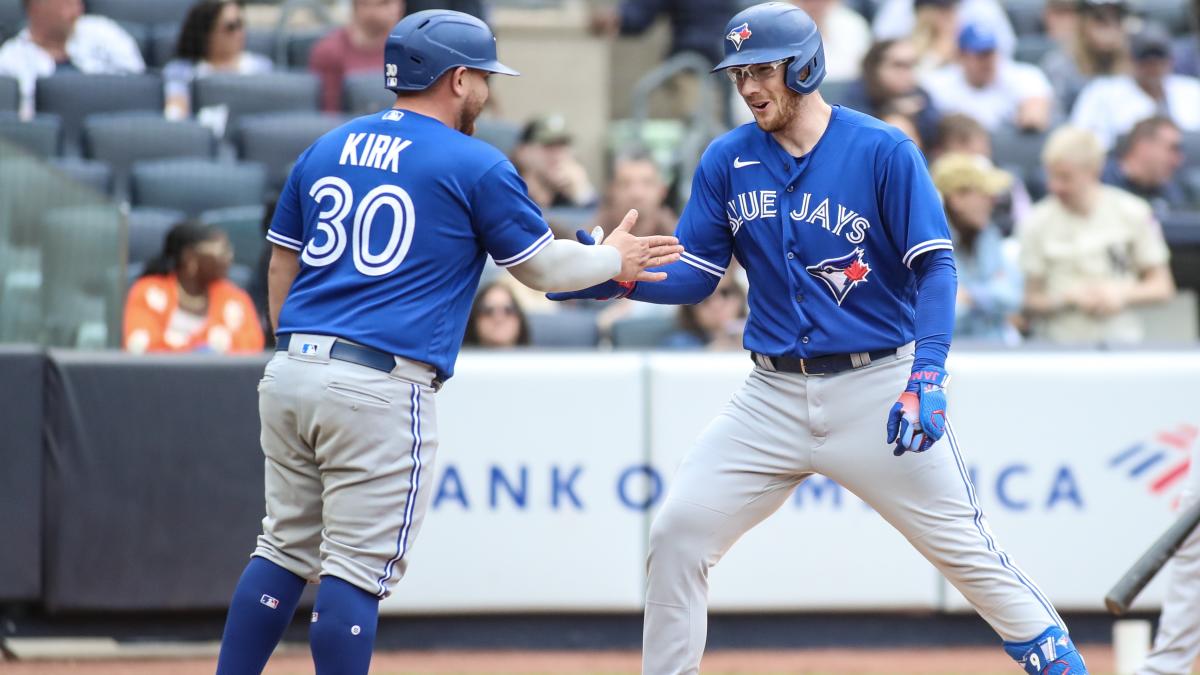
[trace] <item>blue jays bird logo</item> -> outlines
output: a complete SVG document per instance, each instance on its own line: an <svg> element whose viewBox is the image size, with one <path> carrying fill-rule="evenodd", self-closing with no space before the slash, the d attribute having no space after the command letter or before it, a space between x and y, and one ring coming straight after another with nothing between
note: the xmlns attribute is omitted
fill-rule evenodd
<svg viewBox="0 0 1200 675"><path fill-rule="evenodd" d="M809 273L822 281L828 286L839 306L854 287L860 283L865 283L867 275L871 272L871 267L864 261L864 249L856 248L851 252L841 257L828 259L806 268Z"/></svg>
<svg viewBox="0 0 1200 675"><path fill-rule="evenodd" d="M735 50L740 51L741 45L753 35L747 23L743 23L742 25L735 28L727 35L726 39L732 42L735 46Z"/></svg>

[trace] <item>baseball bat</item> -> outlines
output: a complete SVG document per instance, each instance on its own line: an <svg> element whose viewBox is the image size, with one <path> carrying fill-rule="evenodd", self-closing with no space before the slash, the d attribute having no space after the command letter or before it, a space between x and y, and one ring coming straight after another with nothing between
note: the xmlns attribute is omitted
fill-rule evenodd
<svg viewBox="0 0 1200 675"><path fill-rule="evenodd" d="M1177 519L1146 551L1118 581L1105 596L1105 605L1111 614L1118 616L1126 612L1136 597L1154 577L1200 523L1200 499L1181 514Z"/></svg>

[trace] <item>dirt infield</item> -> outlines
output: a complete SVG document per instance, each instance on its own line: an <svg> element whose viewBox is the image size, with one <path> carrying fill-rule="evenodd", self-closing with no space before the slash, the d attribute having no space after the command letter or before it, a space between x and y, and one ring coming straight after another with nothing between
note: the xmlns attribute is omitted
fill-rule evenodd
<svg viewBox="0 0 1200 675"><path fill-rule="evenodd" d="M913 649L855 650L752 651L721 650L710 653L703 662L705 675L723 673L815 675L1013 675L1021 671L997 648L957 648L938 650ZM376 654L371 672L376 675L577 674L625 675L639 673L639 654L633 651L591 652L513 652L456 651L450 652L396 652ZM62 663L0 663L0 673L13 675L212 675L214 660L201 660ZM310 659L302 649L295 649L276 658L266 670L267 675L309 675L314 671ZM1085 647L1083 651L1093 675L1112 673L1112 653L1108 647Z"/></svg>

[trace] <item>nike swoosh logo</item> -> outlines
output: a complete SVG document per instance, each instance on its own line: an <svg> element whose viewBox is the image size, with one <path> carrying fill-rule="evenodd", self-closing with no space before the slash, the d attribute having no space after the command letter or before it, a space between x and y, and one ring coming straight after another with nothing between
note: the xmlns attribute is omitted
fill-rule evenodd
<svg viewBox="0 0 1200 675"><path fill-rule="evenodd" d="M742 162L739 157L735 157L733 164L734 168L738 169L757 164L761 164L761 161L750 161Z"/></svg>

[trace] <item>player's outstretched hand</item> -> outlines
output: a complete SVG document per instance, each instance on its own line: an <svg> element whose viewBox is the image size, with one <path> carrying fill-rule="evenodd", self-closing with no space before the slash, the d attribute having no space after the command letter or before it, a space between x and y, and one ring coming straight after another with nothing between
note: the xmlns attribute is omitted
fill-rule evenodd
<svg viewBox="0 0 1200 675"><path fill-rule="evenodd" d="M946 426L946 410L947 402L945 390L949 377L945 370L935 367L929 367L913 372L910 376L908 385L890 411L887 423L887 442L896 444L894 455L899 456L907 451L924 452L944 435Z"/></svg>
<svg viewBox="0 0 1200 675"><path fill-rule="evenodd" d="M622 265L620 273L613 279L618 282L647 282L662 281L667 277L666 273L660 272L654 273L646 272L646 268L663 266L678 261L683 250L674 236L655 235L646 237L637 237L630 232L638 217L637 209L631 209L613 232L601 243L615 248L621 253Z"/></svg>

